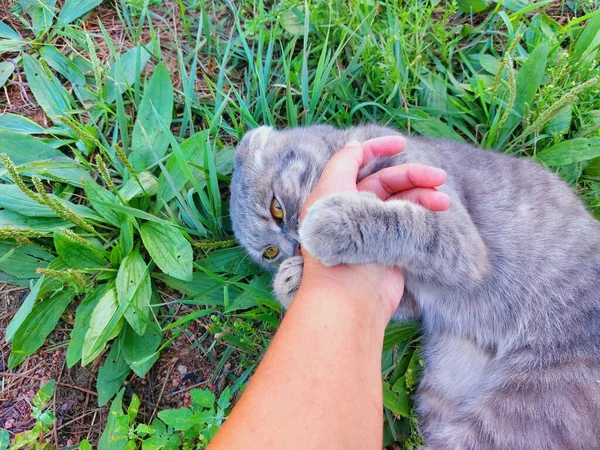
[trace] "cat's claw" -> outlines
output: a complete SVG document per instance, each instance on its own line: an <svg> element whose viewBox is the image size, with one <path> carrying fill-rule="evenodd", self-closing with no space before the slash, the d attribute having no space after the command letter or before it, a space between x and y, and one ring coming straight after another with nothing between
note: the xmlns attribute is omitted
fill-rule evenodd
<svg viewBox="0 0 600 450"><path fill-rule="evenodd" d="M303 272L303 260L302 256L295 256L287 259L281 264L273 282L274 291L277 298L284 307L286 309L288 309L300 285Z"/></svg>
<svg viewBox="0 0 600 450"><path fill-rule="evenodd" d="M301 244L310 254L314 256L327 266L332 266L340 264L357 264L370 262L369 252L364 241L364 236L361 230L361 222L365 222L368 217L363 217L368 211L368 202L378 201L377 197L369 193L362 192L347 194L336 194L317 201L309 209L299 231Z"/></svg>

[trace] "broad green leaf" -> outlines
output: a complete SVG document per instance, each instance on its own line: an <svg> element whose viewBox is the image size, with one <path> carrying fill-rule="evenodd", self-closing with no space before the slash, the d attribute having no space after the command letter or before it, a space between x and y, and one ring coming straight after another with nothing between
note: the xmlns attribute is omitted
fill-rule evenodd
<svg viewBox="0 0 600 450"><path fill-rule="evenodd" d="M437 118L432 117L427 119L417 120L412 121L411 125L419 134L432 137L447 139L459 142L464 142L464 139L448 125Z"/></svg>
<svg viewBox="0 0 600 450"><path fill-rule="evenodd" d="M439 77L430 73L428 73L421 78L420 89L420 97L422 106L431 110L431 114L438 116L442 115L446 109L447 95L447 83Z"/></svg>
<svg viewBox="0 0 600 450"><path fill-rule="evenodd" d="M111 104L115 101L116 95L116 88L115 84L117 81L121 85L120 89L123 91L134 83L136 76L136 65L139 58L140 70L142 72L150 57L150 53L139 44L137 47L130 49L118 57L109 70L106 82L105 83L103 92L106 103ZM75 2L80 0L72 0Z"/></svg>
<svg viewBox="0 0 600 450"><path fill-rule="evenodd" d="M6 153L17 167L22 166L26 168L31 167L31 170L22 171L22 175L30 175L42 170L59 177L69 180L71 184L79 187L82 186L83 181L91 179L90 175L74 160L40 140L31 136L22 133L8 132L0 132L0 152Z"/></svg>
<svg viewBox="0 0 600 450"><path fill-rule="evenodd" d="M122 261L117 274L116 283L117 296L119 304L129 301L129 305L125 310L124 317L138 335L144 335L149 318L151 296L152 292L149 273L146 264L137 247L133 251L128 254Z"/></svg>
<svg viewBox="0 0 600 450"><path fill-rule="evenodd" d="M221 393L217 402L217 406L223 410L224 410L230 406L232 393L230 388L228 385Z"/></svg>
<svg viewBox="0 0 600 450"><path fill-rule="evenodd" d="M86 80L85 76L79 67L72 61L63 54L57 50L55 46L49 45L44 45L39 50L40 54L50 67L55 70L68 80L74 85L78 85L82 86L86 84Z"/></svg>
<svg viewBox="0 0 600 450"><path fill-rule="evenodd" d="M572 115L573 105L569 104L563 108L555 115L548 122L544 128L543 132L550 135L554 133L562 133L568 131L570 127L572 119Z"/></svg>
<svg viewBox="0 0 600 450"><path fill-rule="evenodd" d="M516 90L514 106L511 114L505 123L503 127L508 137L514 128L520 123L527 108L531 106L538 90L545 72L548 56L550 49L547 43L543 43L534 49L518 71L516 79Z"/></svg>
<svg viewBox="0 0 600 450"><path fill-rule="evenodd" d="M56 380L50 380L43 385L37 392L32 400L32 403L36 408L41 409L45 408L53 397L56 384Z"/></svg>
<svg viewBox="0 0 600 450"><path fill-rule="evenodd" d="M85 366L95 359L104 349L107 342L119 334L123 324L121 317L116 317L117 321L113 320L115 316L121 315L117 299L116 288L111 286L99 300L91 315L89 327L86 333L82 350L82 365ZM115 324L111 328L111 323Z"/></svg>
<svg viewBox="0 0 600 450"><path fill-rule="evenodd" d="M194 163L202 166L202 153L207 140L208 131L200 131L191 136L180 144L184 158L187 163ZM183 169L180 165L175 154L172 154L167 161L165 168L170 177L175 188L179 191L188 183ZM167 203L175 197L171 184L164 173L159 176L158 185L157 198L165 203ZM193 168L193 175L199 180L205 181L205 173L197 168Z"/></svg>
<svg viewBox="0 0 600 450"><path fill-rule="evenodd" d="M143 97L139 107L132 135L132 152L129 159L138 173L145 170L165 155L169 145L169 139L154 115L153 106L157 111L168 128L171 124L173 112L173 89L168 68L162 62L156 68L145 88Z"/></svg>
<svg viewBox="0 0 600 450"><path fill-rule="evenodd" d="M15 66L12 62L4 61L0 63L0 87L1 89L15 71ZM4 113L3 115L10 114L8 113ZM0 39L0 46L2 41ZM1 118L4 116L0 116L0 120Z"/></svg>
<svg viewBox="0 0 600 450"><path fill-rule="evenodd" d="M52 25L54 18L56 0L37 0L33 1L21 1L22 7L25 13L29 15L31 19L32 28L35 36L38 37Z"/></svg>
<svg viewBox="0 0 600 450"><path fill-rule="evenodd" d="M488 8L490 4L490 0L457 0L458 7L464 12L469 13L476 13L481 12Z"/></svg>
<svg viewBox="0 0 600 450"><path fill-rule="evenodd" d="M79 450L92 450L92 447L88 440L84 440L80 442L79 446Z"/></svg>
<svg viewBox="0 0 600 450"><path fill-rule="evenodd" d="M127 443L127 438L128 429L122 430L119 424L119 419L123 414L123 407L122 400L125 389L123 388L118 393L112 403L109 412L105 429L98 443L98 450L124 450Z"/></svg>
<svg viewBox="0 0 600 450"><path fill-rule="evenodd" d="M156 194L157 190L157 185L158 183L156 177L147 171L138 173L137 179L131 178L119 189L120 196L127 202L136 197L149 196Z"/></svg>
<svg viewBox="0 0 600 450"><path fill-rule="evenodd" d="M68 228L73 226L72 222L67 222L61 219L50 217L27 217L7 209L0 210L0 228L23 228L29 230L46 231L50 233L61 228Z"/></svg>
<svg viewBox="0 0 600 450"><path fill-rule="evenodd" d="M162 333L158 324L153 320L151 320L143 336L138 335L131 327L126 328L122 346L123 356L133 371L140 377L145 376L159 356L158 349L162 341Z"/></svg>
<svg viewBox="0 0 600 450"><path fill-rule="evenodd" d="M130 371L129 367L123 356L120 340L116 340L111 346L111 349L98 373L96 388L98 395L98 406L104 406L119 390Z"/></svg>
<svg viewBox="0 0 600 450"><path fill-rule="evenodd" d="M389 409L395 414L408 418L410 417L410 403L406 392L400 393L392 391L387 381L384 380L382 384L383 384L383 402L385 407Z"/></svg>
<svg viewBox="0 0 600 450"><path fill-rule="evenodd" d="M246 252L240 247L234 247L223 249L215 250L207 257L199 261L198 264L211 271L217 273L228 273L238 275L258 275L264 271L248 258Z"/></svg>
<svg viewBox="0 0 600 450"><path fill-rule="evenodd" d="M9 257L3 258L0 264L0 270L19 279L36 279L40 277L36 272L37 268L46 268L50 262L56 257L45 250L35 247L13 243L6 241L0 241L0 255L5 255L12 251Z"/></svg>
<svg viewBox="0 0 600 450"><path fill-rule="evenodd" d="M107 255L97 240L85 240L90 244L87 245L68 239L62 232L54 232L54 243L57 253L68 266L75 269L98 269L108 265L108 260Z"/></svg>
<svg viewBox="0 0 600 450"><path fill-rule="evenodd" d="M71 99L69 94L54 75L45 71L39 61L34 57L24 54L23 59L23 66L29 86L35 98L40 106L52 121L56 123L60 122L59 117L68 113L72 109Z"/></svg>
<svg viewBox="0 0 600 450"><path fill-rule="evenodd" d="M214 406L216 399L214 393L207 389L192 389L190 393L193 403L198 405L204 408L211 408Z"/></svg>
<svg viewBox="0 0 600 450"><path fill-rule="evenodd" d="M289 10L280 15L279 22L282 28L287 32L294 36L301 35L303 31L304 27L304 20L296 14L295 14L294 10Z"/></svg>
<svg viewBox="0 0 600 450"><path fill-rule="evenodd" d="M62 314L74 296L74 292L70 290L66 290L58 292L51 297L36 304L21 327L20 326L12 341L12 351L8 361L9 368L13 369L23 362L26 358L36 352L43 344L48 336L55 328Z"/></svg>
<svg viewBox="0 0 600 450"><path fill-rule="evenodd" d="M39 295L40 289L44 280L43 276L37 280L33 286L17 312L6 328L5 335L5 340L9 342L12 340L16 333L23 324L33 309L35 303Z"/></svg>
<svg viewBox="0 0 600 450"><path fill-rule="evenodd" d="M177 430L184 431L188 430L193 427L196 423L193 417L194 413L190 409L186 408L181 408L177 409L170 409L164 410L158 413L158 417L166 424L172 427Z"/></svg>
<svg viewBox="0 0 600 450"><path fill-rule="evenodd" d="M390 322L385 331L383 349L384 351L393 348L395 344L412 339L419 333L420 327L418 322Z"/></svg>
<svg viewBox="0 0 600 450"><path fill-rule="evenodd" d="M502 63L499 59L487 54L479 54L479 60L480 64L484 70L493 75L496 75L500 69Z"/></svg>
<svg viewBox="0 0 600 450"><path fill-rule="evenodd" d="M8 449L10 442L10 435L7 430L0 429L0 450L8 450Z"/></svg>
<svg viewBox="0 0 600 450"><path fill-rule="evenodd" d="M587 161L600 156L600 137L598 138L578 138L561 142L536 154L536 158L545 164L552 167L563 166L583 161Z"/></svg>
<svg viewBox="0 0 600 450"><path fill-rule="evenodd" d="M92 313L105 292L107 285L101 285L93 291L87 294L78 307L76 311L74 324L70 336L70 341L67 350L66 358L68 368L72 367L81 359L83 346L86 333L89 327Z"/></svg>
<svg viewBox="0 0 600 450"><path fill-rule="evenodd" d="M4 22L0 20L0 54L7 52L17 52L24 49L26 43L18 33Z"/></svg>
<svg viewBox="0 0 600 450"><path fill-rule="evenodd" d="M5 113L0 116L0 131L4 131L11 132L29 134L40 134L48 132L44 128L26 117L9 113ZM1 68L4 63L0 63L0 78L1 76ZM0 88L2 85L1 78L0 80Z"/></svg>
<svg viewBox="0 0 600 450"><path fill-rule="evenodd" d="M95 182L95 181L85 181L83 186L86 193L87 199L97 213L106 220L105 221L115 226L119 226L121 221L120 214L111 208L110 204L116 204L116 196L111 192L102 187Z"/></svg>
<svg viewBox="0 0 600 450"><path fill-rule="evenodd" d="M70 23L87 13L100 4L104 0L66 0L58 16L58 20L66 24Z"/></svg>
<svg viewBox="0 0 600 450"><path fill-rule="evenodd" d="M193 254L191 245L177 228L162 223L150 222L145 222L140 229L141 236L144 246L158 267L166 274L185 281L190 281L192 278L192 270Z"/></svg>
<svg viewBox="0 0 600 450"><path fill-rule="evenodd" d="M56 213L47 206L34 201L21 191L16 185L0 184L0 207L1 207L28 217L58 217ZM57 197L49 193L51 199L59 201L77 213L81 217L98 221L102 220L90 209L82 205L77 205L69 201Z"/></svg>
<svg viewBox="0 0 600 450"><path fill-rule="evenodd" d="M222 304L222 290L224 281L217 278L211 277L201 272L194 272L191 281L183 281L163 274L157 273L152 276L162 281L171 288L179 291L191 297L198 297L207 300L214 300L214 304Z"/></svg>

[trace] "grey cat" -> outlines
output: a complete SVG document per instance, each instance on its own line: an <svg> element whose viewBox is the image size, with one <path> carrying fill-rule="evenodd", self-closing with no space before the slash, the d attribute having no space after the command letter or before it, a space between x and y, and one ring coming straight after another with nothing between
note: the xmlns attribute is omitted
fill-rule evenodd
<svg viewBox="0 0 600 450"><path fill-rule="evenodd" d="M464 450L600 450L600 226L565 183L532 161L510 157L456 142L408 137L406 149L398 156L375 159L359 173L359 179L388 166L414 161L445 169L449 179L440 189L451 196L451 209L437 213L403 199L384 202L369 193L334 195L314 203L299 230L299 211L330 157L352 139L361 140L400 133L384 127L369 125L342 130L323 125L278 131L264 126L248 133L238 147L231 189L231 213L236 237L256 262L273 271L278 270L274 283L276 294L285 307L291 302L302 277L302 257L297 255L298 242L326 265L372 263L401 266L406 276L406 288L395 319L421 317L425 336L425 370L416 401L427 449Z"/></svg>

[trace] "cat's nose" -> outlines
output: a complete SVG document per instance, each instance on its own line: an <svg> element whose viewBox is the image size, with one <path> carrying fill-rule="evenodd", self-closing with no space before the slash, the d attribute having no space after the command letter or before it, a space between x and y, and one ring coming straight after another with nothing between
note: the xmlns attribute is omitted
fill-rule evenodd
<svg viewBox="0 0 600 450"><path fill-rule="evenodd" d="M297 241L294 253L295 256L302 256L301 248L301 244L298 242Z"/></svg>

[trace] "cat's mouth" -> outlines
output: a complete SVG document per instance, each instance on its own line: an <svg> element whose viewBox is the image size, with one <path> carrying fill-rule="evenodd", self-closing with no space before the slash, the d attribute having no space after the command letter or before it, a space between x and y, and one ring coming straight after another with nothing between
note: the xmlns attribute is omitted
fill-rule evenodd
<svg viewBox="0 0 600 450"><path fill-rule="evenodd" d="M301 245L302 244L298 243L295 250L294 255L297 256L302 256Z"/></svg>

